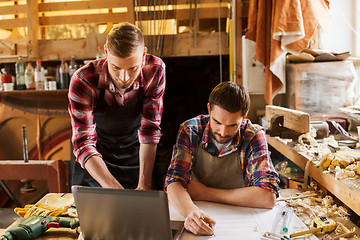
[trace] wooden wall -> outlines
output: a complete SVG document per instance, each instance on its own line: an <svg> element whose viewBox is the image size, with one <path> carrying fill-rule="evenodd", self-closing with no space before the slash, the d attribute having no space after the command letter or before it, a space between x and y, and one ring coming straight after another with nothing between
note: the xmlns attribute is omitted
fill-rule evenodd
<svg viewBox="0 0 360 240"><path fill-rule="evenodd" d="M15 62L18 56L22 56L28 60L47 60L70 59L72 55L79 59L91 59L95 57L97 46L104 44L106 34L113 25L120 22L129 22L134 23L140 27L146 36L147 45L153 54L164 56L193 56L229 54L229 22L231 18L231 2L224 0L146 0L130 0L124 1L112 0L56 1L36 0L18 1L0 0L0 29L3 35L8 32L12 34L4 38L0 36L0 62ZM47 28L53 26L75 25L74 24L86 25L90 24L101 25L107 27L101 32L87 35L81 38L57 39L47 39ZM237 21L241 23L243 18L247 18L248 1L237 0ZM239 37L242 33L242 29L239 30ZM237 24L240 28L244 28L241 24ZM221 47L218 46L221 40Z"/></svg>

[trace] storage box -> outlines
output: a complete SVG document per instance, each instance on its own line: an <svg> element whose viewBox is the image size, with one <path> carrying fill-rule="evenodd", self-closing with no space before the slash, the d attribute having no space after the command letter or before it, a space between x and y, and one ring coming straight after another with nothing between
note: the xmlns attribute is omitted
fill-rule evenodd
<svg viewBox="0 0 360 240"><path fill-rule="evenodd" d="M351 105L356 101L357 95L358 78L353 63L350 61L334 61L332 62L319 62L296 64L288 64L286 68L287 91L287 99L288 107L308 113L312 116L322 116L324 117L334 115L341 114L339 108Z"/></svg>

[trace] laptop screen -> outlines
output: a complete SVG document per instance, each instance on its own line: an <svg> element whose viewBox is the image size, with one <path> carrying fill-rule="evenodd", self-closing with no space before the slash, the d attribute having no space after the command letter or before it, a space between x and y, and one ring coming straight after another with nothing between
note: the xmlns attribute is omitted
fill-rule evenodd
<svg viewBox="0 0 360 240"><path fill-rule="evenodd" d="M92 187L76 186L72 186L72 190L78 214L81 229L84 239L164 239L173 239L170 221L167 194L163 191L144 191L125 189L111 189ZM183 226L183 221L177 227L181 233Z"/></svg>

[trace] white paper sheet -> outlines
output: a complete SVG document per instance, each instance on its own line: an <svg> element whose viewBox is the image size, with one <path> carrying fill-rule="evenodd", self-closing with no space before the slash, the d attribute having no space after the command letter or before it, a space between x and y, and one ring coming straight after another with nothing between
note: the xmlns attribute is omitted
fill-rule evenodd
<svg viewBox="0 0 360 240"><path fill-rule="evenodd" d="M194 203L203 210L216 221L216 225L214 229L215 236L196 236L191 233L185 231L181 239L182 240L202 239L203 240L210 239L222 240L243 239L250 240L260 239L263 233L271 231L279 206L276 206L272 209L265 209L241 207L234 206L223 204L199 201ZM287 237L291 233L308 229L294 213L289 224L289 231ZM183 219L172 206L170 207L171 219ZM314 236L307 238L312 240L318 239Z"/></svg>

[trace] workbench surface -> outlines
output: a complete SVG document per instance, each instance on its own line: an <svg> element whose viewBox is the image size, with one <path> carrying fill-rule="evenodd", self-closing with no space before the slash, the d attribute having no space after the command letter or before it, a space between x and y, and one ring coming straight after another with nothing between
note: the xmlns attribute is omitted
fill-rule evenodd
<svg viewBox="0 0 360 240"><path fill-rule="evenodd" d="M216 227L223 229L217 229L218 233L223 235L224 227L221 221L222 218L226 217L226 221L225 231L228 231L228 237L236 235L236 238L230 238L233 239L238 239L239 233L241 232L242 239L260 239L261 232L264 232L264 226L266 231L270 231L272 225L277 211L276 206L273 210L265 209L247 208L239 207L223 204L199 201L200 202L195 202L198 206L216 219L219 226ZM75 230L61 228L57 229L50 229L44 233L37 239L42 240L55 240L59 239L66 240L71 240L78 239L78 235ZM45 204L47 199L51 198L54 199L65 198L72 199L72 194L49 193L38 202L39 203ZM296 189L280 189L280 197L285 198L299 193L300 191ZM236 227L232 230L234 223L229 222L228 218L231 219L235 217L249 222L240 224L242 227ZM175 210L170 205L170 218L174 220L183 220L183 217ZM304 229L305 225L297 217L293 217L292 220L293 230L300 227ZM181 238L183 240L203 239L205 237L197 237L188 232L185 232ZM347 224L345 225L350 228L354 227L354 224L349 221L351 225ZM359 235L360 231L358 227L355 233ZM13 225L22 220L20 217ZM246 220L246 215L250 216L250 220ZM306 239L317 239L315 236ZM349 239L359 239L356 237L346 238ZM219 237L210 237L215 239ZM232 231L236 231L235 235ZM225 239L220 237L219 239Z"/></svg>

